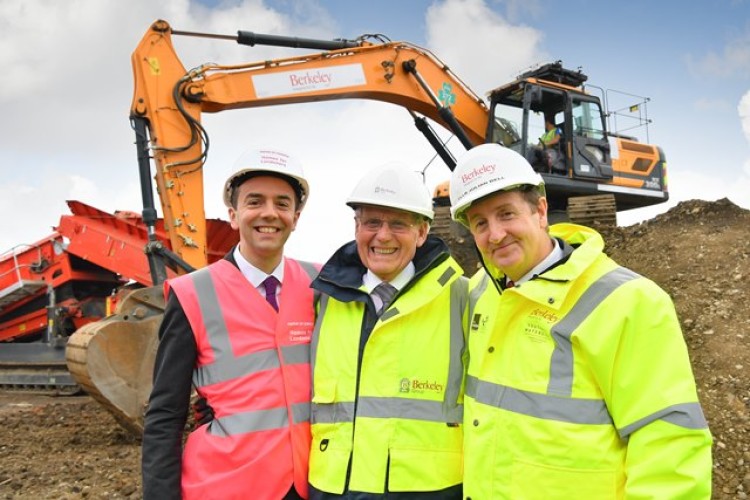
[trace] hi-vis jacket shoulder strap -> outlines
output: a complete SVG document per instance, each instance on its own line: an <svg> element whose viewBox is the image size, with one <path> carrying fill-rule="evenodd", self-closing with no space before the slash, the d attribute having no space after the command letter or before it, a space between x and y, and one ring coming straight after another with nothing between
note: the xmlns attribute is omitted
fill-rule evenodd
<svg viewBox="0 0 750 500"><path fill-rule="evenodd" d="M310 278L311 283L318 275L320 270L318 265L310 262L298 260L297 261ZM321 292L316 289L313 289L313 306L314 310L316 309L321 297Z"/></svg>

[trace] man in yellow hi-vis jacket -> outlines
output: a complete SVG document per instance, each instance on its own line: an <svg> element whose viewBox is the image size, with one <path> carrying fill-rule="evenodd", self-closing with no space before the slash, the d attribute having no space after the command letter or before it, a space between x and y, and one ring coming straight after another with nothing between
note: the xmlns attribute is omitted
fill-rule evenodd
<svg viewBox="0 0 750 500"><path fill-rule="evenodd" d="M604 242L597 231L568 223L548 227L544 181L519 154L495 144L477 146L460 157L450 184L453 217L471 229L485 266L471 279L469 315L469 362L465 399L465 458L464 497L476 499L603 499L638 498L701 499L711 497L711 437L699 403L685 343L671 298L653 282L615 263L603 253Z"/></svg>
<svg viewBox="0 0 750 500"><path fill-rule="evenodd" d="M387 165L369 172L357 185L347 202L355 211L355 240L341 247L322 268L312 287L322 293L312 343L313 388L311 424L312 440L309 478L311 500L350 499L458 499L462 498L463 454L463 388L465 343L463 318L467 303L468 282L443 241L428 235L429 223L433 217L432 200L420 176L403 165Z"/></svg>

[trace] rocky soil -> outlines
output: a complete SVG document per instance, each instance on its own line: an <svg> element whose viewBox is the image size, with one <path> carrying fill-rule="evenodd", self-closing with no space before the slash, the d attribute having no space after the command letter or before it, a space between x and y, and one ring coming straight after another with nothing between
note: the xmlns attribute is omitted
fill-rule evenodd
<svg viewBox="0 0 750 500"><path fill-rule="evenodd" d="M714 499L744 499L750 497L750 316L747 305L750 298L750 213L724 199L716 202L692 201L682 203L665 213L638 225L604 232L608 253L620 263L654 280L670 293L675 302L689 350L703 408L714 438Z"/></svg>
<svg viewBox="0 0 750 500"><path fill-rule="evenodd" d="M622 228L602 229L609 254L622 264L653 279L672 295L682 322L694 369L704 410L714 436L714 499L745 499L750 495L750 321L747 304L750 299L750 212L739 208L725 199L714 202L691 201L680 204L668 212L638 225ZM19 499L140 498L139 443L115 423L110 415L87 397L49 398L16 394L0 394L0 498Z"/></svg>

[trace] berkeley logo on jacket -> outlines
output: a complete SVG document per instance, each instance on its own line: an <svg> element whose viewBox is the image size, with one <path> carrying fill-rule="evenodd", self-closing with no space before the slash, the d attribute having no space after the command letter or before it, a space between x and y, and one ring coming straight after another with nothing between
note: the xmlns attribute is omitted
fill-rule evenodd
<svg viewBox="0 0 750 500"><path fill-rule="evenodd" d="M198 357L193 379L197 390L214 410L215 418L211 423L200 427L188 436L183 456L182 489L184 498L282 498L292 484L300 494L306 496L309 446L310 442L309 425L310 381L309 347L314 321L313 292L309 285L316 271L310 264L298 262L287 258L284 265L283 299L278 314L230 261L222 260L198 271L168 282L182 304L193 331L198 349ZM204 318L217 318L206 323Z"/></svg>
<svg viewBox="0 0 750 500"><path fill-rule="evenodd" d="M370 297L361 287L365 269L358 258L354 242L342 247L323 268L312 285L323 293L313 337L313 361L312 445L310 463L311 498L335 498L350 492L361 499L382 497L387 491L388 498L408 498L412 492L437 492L460 497L463 468L462 445L463 390L465 344L463 321L467 298L467 280L441 240L431 237L418 249L414 260L416 275L399 293L380 317L376 317Z"/></svg>
<svg viewBox="0 0 750 500"><path fill-rule="evenodd" d="M466 387L464 496L478 499L530 499L710 498L711 484L711 438L698 399L686 347L671 298L653 282L616 264L603 253L603 240L594 230L570 224L552 225L550 233L561 241L568 259L527 282L500 292L484 269L472 278L470 296L469 365Z"/></svg>

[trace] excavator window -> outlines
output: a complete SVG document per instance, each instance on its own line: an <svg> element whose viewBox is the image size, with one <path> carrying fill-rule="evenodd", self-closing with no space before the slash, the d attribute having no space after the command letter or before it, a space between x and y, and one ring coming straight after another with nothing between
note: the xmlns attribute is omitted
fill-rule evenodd
<svg viewBox="0 0 750 500"><path fill-rule="evenodd" d="M599 140L605 138L605 132L601 110L598 102L585 101L574 98L572 108L573 126L573 131L575 135Z"/></svg>
<svg viewBox="0 0 750 500"><path fill-rule="evenodd" d="M510 120L500 117L495 117L492 132L491 142L493 142L501 144L512 149L520 150L520 145L521 137L515 124Z"/></svg>

